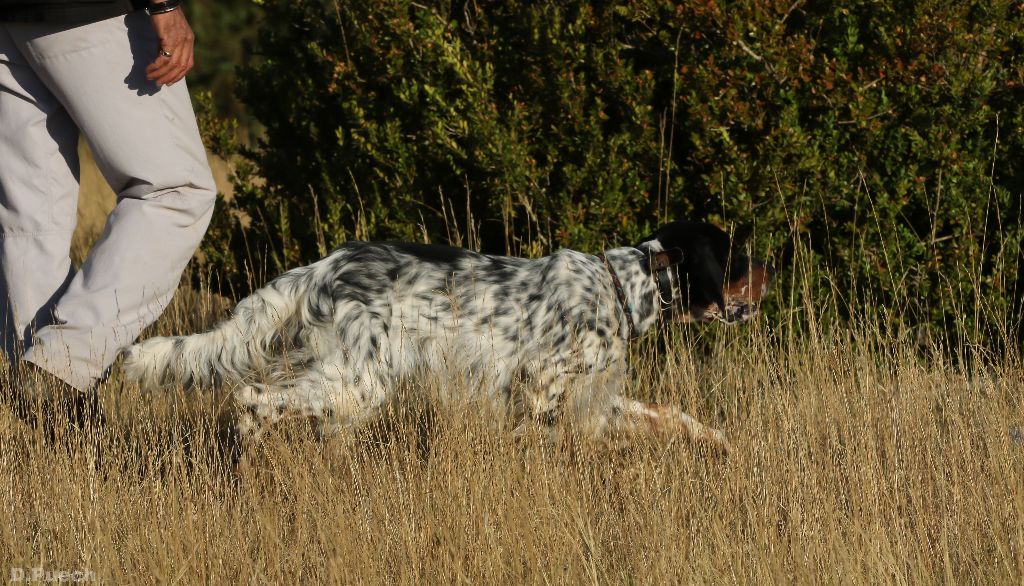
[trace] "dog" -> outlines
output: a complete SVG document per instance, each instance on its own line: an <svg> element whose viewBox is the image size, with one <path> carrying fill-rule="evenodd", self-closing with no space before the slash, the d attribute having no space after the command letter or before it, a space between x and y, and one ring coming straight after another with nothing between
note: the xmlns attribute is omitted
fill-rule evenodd
<svg viewBox="0 0 1024 586"><path fill-rule="evenodd" d="M736 252L726 232L707 223L676 221L663 226L635 246L615 248L596 255L563 249L539 260L489 255L446 246L388 242L349 242L318 262L286 272L239 303L230 319L204 334L152 338L126 349L125 375L146 390L171 386L232 385L239 412L235 428L244 439L257 439L269 424L286 417L309 417L324 433L333 433L358 424L380 410L401 383L429 373L457 382L441 392L442 399L469 394L512 409L523 426L531 420L547 427L571 415L587 436L598 438L622 433L685 438L727 453L729 446L722 432L699 423L676 406L660 406L622 397L628 342L662 322L740 322L754 316L773 276L770 266Z"/></svg>

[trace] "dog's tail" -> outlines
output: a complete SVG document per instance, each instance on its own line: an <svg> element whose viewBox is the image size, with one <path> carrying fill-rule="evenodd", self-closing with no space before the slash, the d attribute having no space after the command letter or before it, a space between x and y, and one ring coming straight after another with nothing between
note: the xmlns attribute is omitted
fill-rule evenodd
<svg viewBox="0 0 1024 586"><path fill-rule="evenodd" d="M293 324L301 302L300 288L295 279L279 278L240 302L236 307L231 318L210 331L196 335L152 338L125 350L124 372L127 380L137 381L142 389L154 389L180 385L191 386L206 386L228 382L241 382L243 377L266 367L272 360L269 351L274 344L288 337L289 323Z"/></svg>

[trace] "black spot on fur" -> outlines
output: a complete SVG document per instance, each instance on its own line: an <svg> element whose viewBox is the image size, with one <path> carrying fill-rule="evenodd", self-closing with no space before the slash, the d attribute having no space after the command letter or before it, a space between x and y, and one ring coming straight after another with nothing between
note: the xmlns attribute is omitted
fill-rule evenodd
<svg viewBox="0 0 1024 586"><path fill-rule="evenodd" d="M402 253L416 257L420 261L450 265L454 265L467 258L482 256L478 254L463 248L429 244L396 242L387 242L387 246Z"/></svg>

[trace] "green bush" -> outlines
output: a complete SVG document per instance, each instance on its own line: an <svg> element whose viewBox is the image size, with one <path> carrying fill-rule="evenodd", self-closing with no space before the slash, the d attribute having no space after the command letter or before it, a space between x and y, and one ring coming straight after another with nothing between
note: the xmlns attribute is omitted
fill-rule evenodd
<svg viewBox="0 0 1024 586"><path fill-rule="evenodd" d="M829 296L839 308L863 298L911 312L913 319L944 325L1005 323L1021 281L1021 194L1024 189L1024 15L1020 3L937 0L818 2L752 0L672 2L640 1L449 2L268 0L257 47L262 60L241 72L239 96L267 131L256 147L244 151L235 198L219 214L205 254L211 263L228 268L267 258L269 273L311 260L351 237L450 240L491 251L536 255L560 246L588 249L632 241L668 218L699 218L752 232L753 249L785 267L825 268L814 296Z"/></svg>
<svg viewBox="0 0 1024 586"><path fill-rule="evenodd" d="M250 0L219 0L215 2L187 2L187 17L196 35L195 54L195 67L189 72L188 83L196 95L209 93L207 106L218 116L241 119L243 131L252 131L246 111L235 95L234 89L237 83L236 65L249 60L259 21L260 8Z"/></svg>

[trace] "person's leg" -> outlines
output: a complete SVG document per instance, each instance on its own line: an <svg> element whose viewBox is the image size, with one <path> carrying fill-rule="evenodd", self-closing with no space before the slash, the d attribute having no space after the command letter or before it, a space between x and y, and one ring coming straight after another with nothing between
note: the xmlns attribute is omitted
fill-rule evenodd
<svg viewBox="0 0 1024 586"><path fill-rule="evenodd" d="M76 219L79 162L77 152L78 131L65 109L33 71L7 31L6 25L0 24L0 325L4 352L10 364L16 365L35 325L45 325L49 320L49 313L73 274L69 252Z"/></svg>
<svg viewBox="0 0 1024 586"><path fill-rule="evenodd" d="M207 229L216 193L185 83L159 89L145 79L144 69L155 57L159 46L147 17L141 12L124 17L57 31L43 25L12 25L8 29L24 56L82 130L107 181L118 195L118 202L107 223L103 235L56 304L53 324L38 330L24 359L48 370L82 391L92 387L115 359L120 349L131 341L164 310L176 288L182 272Z"/></svg>

